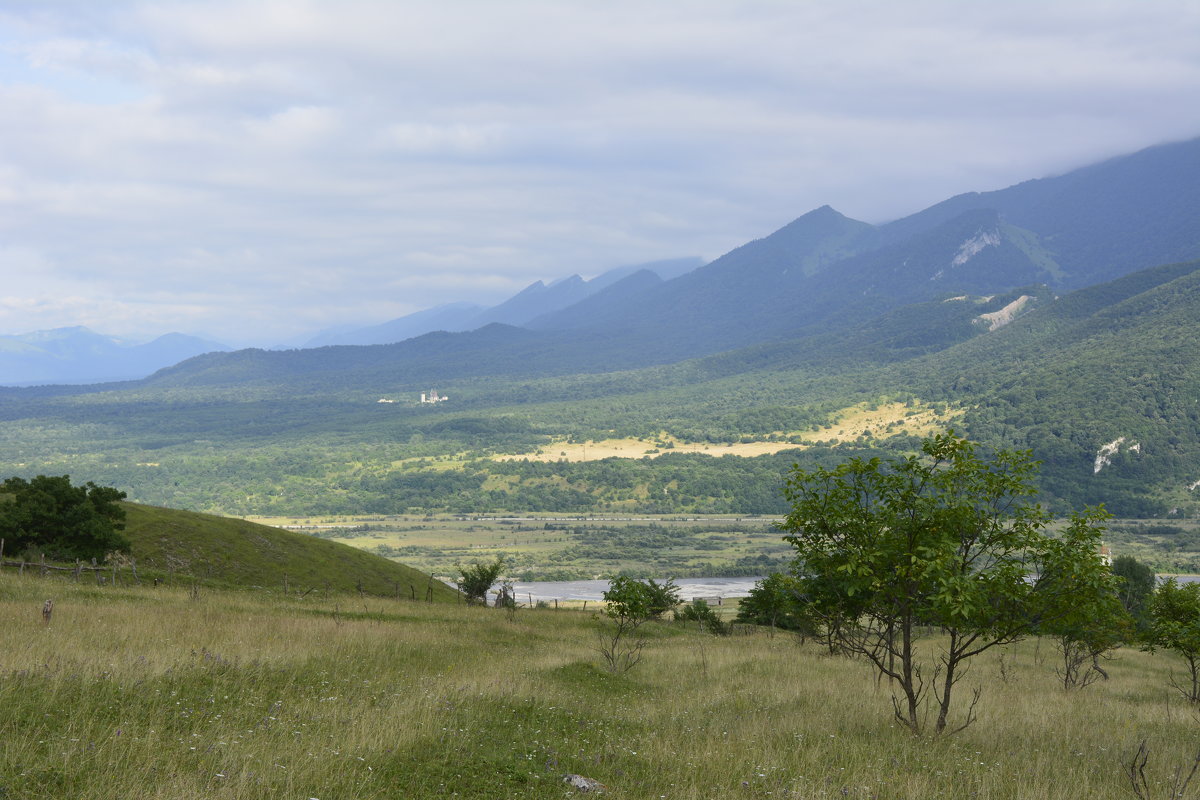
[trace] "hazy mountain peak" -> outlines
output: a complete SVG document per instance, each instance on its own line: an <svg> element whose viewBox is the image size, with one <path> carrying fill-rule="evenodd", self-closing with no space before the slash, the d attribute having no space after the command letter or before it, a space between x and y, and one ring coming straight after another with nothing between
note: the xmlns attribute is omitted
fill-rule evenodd
<svg viewBox="0 0 1200 800"><path fill-rule="evenodd" d="M94 332L83 326L72 326L11 336L0 336L0 385L92 383L142 378L162 368L202 353L230 349L221 344L178 333L165 334L145 344L133 345L116 338Z"/></svg>

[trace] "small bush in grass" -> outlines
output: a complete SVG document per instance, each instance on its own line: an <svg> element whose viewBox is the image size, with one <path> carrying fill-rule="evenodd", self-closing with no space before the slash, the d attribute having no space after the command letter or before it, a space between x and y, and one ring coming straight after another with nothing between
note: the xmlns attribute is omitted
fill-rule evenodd
<svg viewBox="0 0 1200 800"><path fill-rule="evenodd" d="M660 585L652 579L644 582L620 575L611 581L610 588L602 595L606 605L604 614L613 625L601 630L598 650L601 654L609 671L615 673L624 673L640 662L645 641L637 636L638 628L647 621L659 618L680 603L678 590L670 579Z"/></svg>
<svg viewBox="0 0 1200 800"><path fill-rule="evenodd" d="M684 606L679 610L675 612L675 620L683 622L696 622L701 630L717 635L728 635L731 631L731 624L724 622L708 604L704 598L697 598L690 604Z"/></svg>

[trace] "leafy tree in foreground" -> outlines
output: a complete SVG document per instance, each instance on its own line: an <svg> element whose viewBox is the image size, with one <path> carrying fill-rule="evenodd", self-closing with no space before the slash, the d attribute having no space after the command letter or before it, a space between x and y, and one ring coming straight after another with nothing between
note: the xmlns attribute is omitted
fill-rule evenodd
<svg viewBox="0 0 1200 800"><path fill-rule="evenodd" d="M1189 668L1189 683L1183 686L1175 685L1192 703L1200 703L1200 583L1180 584L1172 577L1157 588L1149 602L1150 627L1147 637L1150 648L1160 647L1174 651L1183 657Z"/></svg>
<svg viewBox="0 0 1200 800"><path fill-rule="evenodd" d="M469 604L479 604L486 605L488 592L497 580L503 568L504 562L503 557L497 557L494 561L487 563L478 562L466 567L458 566L460 574L456 584L465 597Z"/></svg>
<svg viewBox="0 0 1200 800"><path fill-rule="evenodd" d="M69 476L39 476L29 480L13 476L0 484L0 538L4 538L8 552L42 552L53 558L71 559L78 558L103 560L110 552L129 552L131 544L121 532L124 528L125 511L119 504L127 495L115 488L98 486L90 481L82 486L72 486Z"/></svg>
<svg viewBox="0 0 1200 800"><path fill-rule="evenodd" d="M949 432L924 441L921 455L887 461L853 459L833 469L792 470L784 491L792 509L783 526L797 553L797 569L818 611L845 621L835 632L844 651L863 656L899 688L892 698L896 718L916 735L926 729L926 706L932 698L937 711L933 732L946 732L954 689L971 657L1030 634L1035 626L1066 615L1071 608L1113 591L1112 575L1099 556L1100 511L1075 517L1065 536L1056 539L1047 533L1048 514L1033 502L1035 465L1027 452L998 451L987 461L978 455L974 444ZM917 648L916 639L920 625L938 626L945 632L935 647ZM972 723L978 688L962 723L954 732Z"/></svg>

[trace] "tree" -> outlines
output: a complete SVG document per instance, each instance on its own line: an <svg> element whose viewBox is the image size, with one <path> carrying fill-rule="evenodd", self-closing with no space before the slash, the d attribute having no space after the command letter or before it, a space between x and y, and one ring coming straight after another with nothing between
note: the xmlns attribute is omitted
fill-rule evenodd
<svg viewBox="0 0 1200 800"><path fill-rule="evenodd" d="M717 635L729 635L732 631L732 624L724 622L704 598L695 598L691 604L685 605L682 609L675 612L675 621L680 622L696 622L698 627L702 631Z"/></svg>
<svg viewBox="0 0 1200 800"><path fill-rule="evenodd" d="M670 579L660 585L651 579L645 583L626 576L618 576L611 581L609 588L603 595L605 603L605 615L613 626L601 630L598 650L604 659L608 671L616 673L624 673L640 662L645 640L636 637L637 630L646 622L659 617L679 604L680 600L677 588Z"/></svg>
<svg viewBox="0 0 1200 800"><path fill-rule="evenodd" d="M1200 702L1200 583L1181 584L1171 577L1157 588L1149 603L1150 627L1147 636L1149 649L1160 647L1174 651L1183 657L1189 667L1189 683L1182 686L1173 680L1173 684L1193 703Z"/></svg>
<svg viewBox="0 0 1200 800"><path fill-rule="evenodd" d="M14 552L41 552L53 558L68 559L105 559L110 552L130 552L131 542L119 532L124 530L125 509L118 503L127 496L121 491L89 482L81 486L73 486L68 475L47 477L40 475L30 480L12 476L0 485L0 536Z"/></svg>
<svg viewBox="0 0 1200 800"><path fill-rule="evenodd" d="M487 593L498 578L503 568L504 561L502 557L497 557L493 562L487 563L476 562L469 566L456 565L460 574L456 584L465 597L469 604L478 604L487 605Z"/></svg>
<svg viewBox="0 0 1200 800"><path fill-rule="evenodd" d="M794 576L774 573L755 583L748 596L740 601L735 621L798 632L802 637L815 635L818 626L803 591L801 583Z"/></svg>
<svg viewBox="0 0 1200 800"><path fill-rule="evenodd" d="M853 459L832 469L792 469L784 490L792 509L782 525L797 553L796 571L818 611L844 622L836 632L841 649L866 658L898 688L892 697L895 717L916 735L926 730L926 704L936 701L935 734L947 731L954 689L971 657L1028 635L1036 625L1066 614L1073 604L1112 588L1112 577L1099 554L1101 510L1076 516L1066 535L1056 539L1047 533L1048 514L1033 502L1036 465L1027 452L998 451L986 460L979 456L975 444L948 432L924 441L921 454L887 461ZM941 628L932 669L928 653L936 648L918 649L916 639L921 625ZM977 689L963 721L951 733L971 724L981 689Z"/></svg>
<svg viewBox="0 0 1200 800"><path fill-rule="evenodd" d="M1119 592L1121 580L1115 575L1095 575L1097 582L1092 591L1078 591L1078 567L1068 559L1051 559L1050 565L1043 569L1041 580L1043 591L1052 596L1068 595L1074 587L1073 601L1058 613L1048 614L1036 627L1035 632L1052 638L1060 655L1060 665L1056 670L1065 689L1084 688L1099 679L1109 677L1100 662L1131 636L1132 620L1122 604ZM1086 529L1108 519L1108 515L1097 510L1090 519L1075 518L1060 537L1059 544L1068 548L1076 538L1091 538L1093 532Z"/></svg>
<svg viewBox="0 0 1200 800"><path fill-rule="evenodd" d="M1123 555L1113 559L1112 572L1121 579L1118 591L1118 595L1123 606L1132 619L1138 633L1144 635L1150 624L1148 606L1155 589L1156 574L1150 566L1139 561L1132 556Z"/></svg>

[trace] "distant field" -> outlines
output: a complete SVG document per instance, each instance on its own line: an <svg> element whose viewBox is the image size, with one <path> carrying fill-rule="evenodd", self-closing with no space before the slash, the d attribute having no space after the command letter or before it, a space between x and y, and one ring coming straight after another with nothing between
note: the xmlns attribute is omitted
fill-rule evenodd
<svg viewBox="0 0 1200 800"><path fill-rule="evenodd" d="M834 444L857 440L861 437L883 439L902 434L926 436L946 428L962 412L952 411L942 412L926 407L910 407L898 402L881 404L858 404L839 411L828 427L796 431L776 431L757 440L718 443L706 442L687 442L665 433L652 437L591 440L582 443L562 440L526 453L497 455L492 458L498 461L528 460L542 462L583 462L614 458L653 458L666 453L700 453L709 455L750 457L773 454L784 450L801 448L819 442Z"/></svg>
<svg viewBox="0 0 1200 800"><path fill-rule="evenodd" d="M676 517L668 516L611 517L544 515L510 517L437 515L304 518L296 517L255 518L255 521L296 530L386 556L412 567L444 577L456 574L456 565L503 556L507 564L506 574L526 580L562 580L611 576L622 572L647 577L672 577L763 574L784 567L791 557L791 549L773 527L777 519L760 517Z"/></svg>

